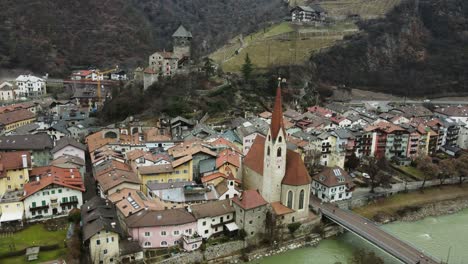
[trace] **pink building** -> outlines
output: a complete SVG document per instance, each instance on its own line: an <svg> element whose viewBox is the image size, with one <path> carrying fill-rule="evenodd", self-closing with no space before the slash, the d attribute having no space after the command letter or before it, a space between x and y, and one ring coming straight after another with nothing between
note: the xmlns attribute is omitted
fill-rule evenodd
<svg viewBox="0 0 468 264"><path fill-rule="evenodd" d="M134 240L138 240L140 245L144 248L160 248L176 246L183 243L182 239L184 235L190 237L194 235L197 229L197 221L194 216L184 209L170 209L168 210L155 211L149 210L143 210L133 215L129 216L126 220L126 224L129 235L132 236Z"/></svg>

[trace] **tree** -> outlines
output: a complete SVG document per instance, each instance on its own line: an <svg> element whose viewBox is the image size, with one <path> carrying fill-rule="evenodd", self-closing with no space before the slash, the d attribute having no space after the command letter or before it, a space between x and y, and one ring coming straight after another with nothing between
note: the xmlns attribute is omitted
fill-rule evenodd
<svg viewBox="0 0 468 264"><path fill-rule="evenodd" d="M455 166L459 179L459 183L460 185L464 182L465 178L468 174L468 155L464 154L466 155L463 155L457 159L455 161Z"/></svg>
<svg viewBox="0 0 468 264"><path fill-rule="evenodd" d="M377 264L384 264L384 262L380 257L376 256L374 252L368 252L363 250L359 250L355 252L354 252L352 257L348 260L348 263L353 264L366 264L370 263Z"/></svg>
<svg viewBox="0 0 468 264"><path fill-rule="evenodd" d="M417 161L417 168L422 172L423 176L423 182L421 186L422 190L425 186L426 181L438 177L439 173L439 167L435 164L433 163L431 158L428 156L426 156L421 158L421 159Z"/></svg>
<svg viewBox="0 0 468 264"><path fill-rule="evenodd" d="M203 70L205 73L205 75L207 78L213 75L214 75L215 71L212 59L208 57L204 57L203 60Z"/></svg>
<svg viewBox="0 0 468 264"><path fill-rule="evenodd" d="M389 163L385 158L377 159L373 157L368 157L363 167L365 171L369 174L370 185L371 189L370 192L373 193L375 188L381 185L386 185L390 182L391 176L392 175L388 172L390 167Z"/></svg>
<svg viewBox="0 0 468 264"><path fill-rule="evenodd" d="M253 70L253 65L251 61L248 53L247 53L245 58L244 63L241 70L242 71L243 77L245 81L249 81L251 77Z"/></svg>
<svg viewBox="0 0 468 264"><path fill-rule="evenodd" d="M447 178L454 177L458 174L458 170L457 172L455 161L452 159L444 159L439 162L439 168L440 172L438 176L439 182L440 180L440 185L444 185L443 184Z"/></svg>
<svg viewBox="0 0 468 264"><path fill-rule="evenodd" d="M352 155L347 158L344 165L347 170L349 171L354 170L359 167L360 163L360 159L356 156L354 152L353 151Z"/></svg>

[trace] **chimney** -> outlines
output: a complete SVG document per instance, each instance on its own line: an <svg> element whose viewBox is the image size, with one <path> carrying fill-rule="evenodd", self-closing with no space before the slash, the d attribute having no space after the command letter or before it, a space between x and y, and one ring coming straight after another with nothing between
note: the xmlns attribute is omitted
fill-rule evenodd
<svg viewBox="0 0 468 264"><path fill-rule="evenodd" d="M73 180L74 178L74 173L72 168L70 168L70 176Z"/></svg>
<svg viewBox="0 0 468 264"><path fill-rule="evenodd" d="M24 154L22 156L22 164L24 169L27 168L28 168L27 156L28 155Z"/></svg>

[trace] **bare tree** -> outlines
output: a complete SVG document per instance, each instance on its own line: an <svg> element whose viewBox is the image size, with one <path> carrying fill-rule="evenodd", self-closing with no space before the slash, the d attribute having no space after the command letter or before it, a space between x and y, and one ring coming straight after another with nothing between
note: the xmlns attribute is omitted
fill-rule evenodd
<svg viewBox="0 0 468 264"><path fill-rule="evenodd" d="M456 165L454 160L452 159L445 159L439 162L439 168L440 174L439 172L438 178L440 182L440 185L443 185L446 179L452 177L456 177L457 174L458 176L458 170L456 169Z"/></svg>
<svg viewBox="0 0 468 264"><path fill-rule="evenodd" d="M426 156L422 158L417 162L417 167L423 174L423 182L421 188L422 189L424 188L427 180L430 180L436 178L439 174L439 167L435 164L433 163L431 158L428 156Z"/></svg>
<svg viewBox="0 0 468 264"><path fill-rule="evenodd" d="M455 167L459 178L459 182L460 186L464 182L466 177L468 174L468 155L465 154L455 160Z"/></svg>
<svg viewBox="0 0 468 264"><path fill-rule="evenodd" d="M386 185L390 182L391 176L389 172L390 166L388 162L385 158L377 159L373 157L368 157L363 166L364 170L369 174L370 185L371 189L369 192L374 193L376 187L382 185Z"/></svg>

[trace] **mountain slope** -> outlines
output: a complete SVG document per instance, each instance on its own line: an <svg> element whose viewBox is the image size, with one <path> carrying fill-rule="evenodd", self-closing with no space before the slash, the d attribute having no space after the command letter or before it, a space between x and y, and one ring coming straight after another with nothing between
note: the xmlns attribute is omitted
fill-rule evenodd
<svg viewBox="0 0 468 264"><path fill-rule="evenodd" d="M349 87L367 87L367 89L404 95L425 96L460 93L468 91L468 2L463 0L429 0L420 2L419 6L415 6L415 1L406 1L397 7L384 18L363 23L359 26L364 33L350 38L324 53L312 57L311 61L316 65L316 73L322 81L334 84L345 84Z"/></svg>
<svg viewBox="0 0 468 264"><path fill-rule="evenodd" d="M218 46L231 37L239 33L252 31L268 21L281 18L286 9L280 0L155 0L112 0L102 1L82 0L78 1L64 0L57 1L49 0L1 0L0 5L0 57L0 68L9 69L22 68L39 73L64 74L73 66L108 66L117 64L125 66L134 66L145 63L148 55L157 48L171 48L171 35L181 22L191 30L194 36L195 50L204 52Z"/></svg>

